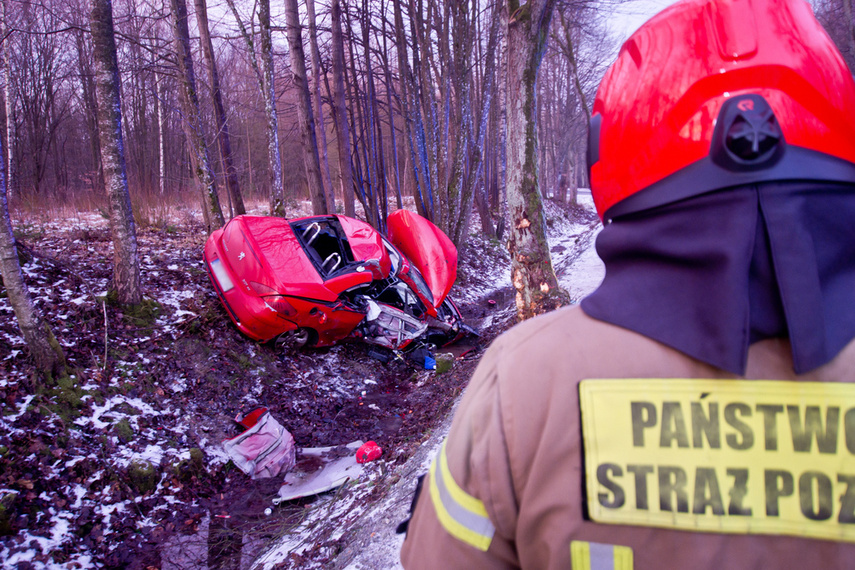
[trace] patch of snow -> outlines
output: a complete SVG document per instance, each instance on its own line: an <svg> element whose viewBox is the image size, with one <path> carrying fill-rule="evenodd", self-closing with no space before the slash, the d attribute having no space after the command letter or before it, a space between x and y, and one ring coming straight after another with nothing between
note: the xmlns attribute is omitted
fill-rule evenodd
<svg viewBox="0 0 855 570"><path fill-rule="evenodd" d="M35 395L29 395L17 406L18 410L17 414L6 415L2 417L3 421L12 424L26 412L29 405L35 397Z"/></svg>

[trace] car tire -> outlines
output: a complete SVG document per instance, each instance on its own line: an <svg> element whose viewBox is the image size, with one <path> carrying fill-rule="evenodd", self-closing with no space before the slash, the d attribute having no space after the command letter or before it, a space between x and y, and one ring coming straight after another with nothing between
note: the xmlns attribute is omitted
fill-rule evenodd
<svg viewBox="0 0 855 570"><path fill-rule="evenodd" d="M318 334L314 329L301 327L294 330L286 332L278 336L274 341L274 345L277 351L298 348L296 349L314 346L318 340Z"/></svg>

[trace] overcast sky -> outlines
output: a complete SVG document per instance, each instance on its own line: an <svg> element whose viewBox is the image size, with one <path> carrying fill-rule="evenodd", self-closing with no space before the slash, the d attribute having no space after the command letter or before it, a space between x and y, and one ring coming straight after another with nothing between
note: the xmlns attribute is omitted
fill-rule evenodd
<svg viewBox="0 0 855 570"><path fill-rule="evenodd" d="M677 0L629 0L618 5L615 9L615 16L611 21L613 26L613 30L618 36L621 43L627 39L638 27L655 14L676 1Z"/></svg>

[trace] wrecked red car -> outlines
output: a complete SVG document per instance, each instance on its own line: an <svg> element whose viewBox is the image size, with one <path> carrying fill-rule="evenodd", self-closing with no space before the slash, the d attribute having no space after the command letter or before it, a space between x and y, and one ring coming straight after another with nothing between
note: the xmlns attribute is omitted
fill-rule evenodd
<svg viewBox="0 0 855 570"><path fill-rule="evenodd" d="M260 341L294 342L298 345L328 346L345 339L354 339L396 350L403 350L417 341L440 346L456 341L468 332L458 309L448 295L456 276L457 252L449 238L431 222L413 212L398 210L387 218L388 239L364 222L341 215L313 216L289 220L275 217L237 216L210 236L204 249L204 262L217 294L237 328L251 338Z"/></svg>

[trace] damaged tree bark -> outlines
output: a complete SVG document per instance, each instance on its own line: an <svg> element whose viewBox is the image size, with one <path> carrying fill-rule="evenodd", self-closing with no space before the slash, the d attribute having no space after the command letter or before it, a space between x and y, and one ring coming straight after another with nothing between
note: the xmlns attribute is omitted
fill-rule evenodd
<svg viewBox="0 0 855 570"><path fill-rule="evenodd" d="M517 317L521 320L547 312L570 302L569 295L559 287L552 265L545 233L545 223L538 176L537 110L536 98L538 69L546 47L550 21L556 0L532 0L522 5L516 0L509 0L508 45L514 47L508 50L507 107L507 183L508 203L511 219L509 250L511 256L512 282L516 292Z"/></svg>

